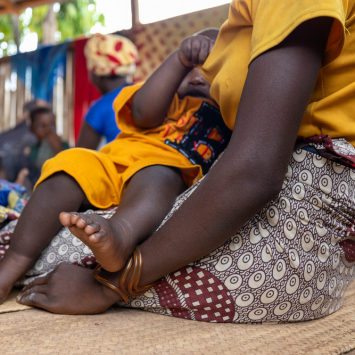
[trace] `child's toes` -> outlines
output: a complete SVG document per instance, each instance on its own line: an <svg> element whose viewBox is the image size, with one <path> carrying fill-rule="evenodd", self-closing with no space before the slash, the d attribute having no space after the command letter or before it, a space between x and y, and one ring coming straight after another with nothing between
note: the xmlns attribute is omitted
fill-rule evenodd
<svg viewBox="0 0 355 355"><path fill-rule="evenodd" d="M76 224L76 227L80 228L78 229L82 229L87 228L85 227L94 223L94 220L91 218L87 216L82 214L78 214L78 218L75 224Z"/></svg>
<svg viewBox="0 0 355 355"><path fill-rule="evenodd" d="M71 212L70 214L69 212L70 217L70 221L71 225L76 225L79 220L80 220L80 216L79 214L75 212Z"/></svg>
<svg viewBox="0 0 355 355"><path fill-rule="evenodd" d="M95 243L102 243L106 240L107 234L104 230L100 230L100 231L89 236L89 238L90 242Z"/></svg>
<svg viewBox="0 0 355 355"><path fill-rule="evenodd" d="M66 212L62 212L61 214L60 212L59 218L62 225L66 226L70 226L72 225L71 220L71 216L70 214Z"/></svg>
<svg viewBox="0 0 355 355"><path fill-rule="evenodd" d="M101 227L98 223L91 223L93 224L88 224L84 229L85 233L89 235L96 233L100 231Z"/></svg>

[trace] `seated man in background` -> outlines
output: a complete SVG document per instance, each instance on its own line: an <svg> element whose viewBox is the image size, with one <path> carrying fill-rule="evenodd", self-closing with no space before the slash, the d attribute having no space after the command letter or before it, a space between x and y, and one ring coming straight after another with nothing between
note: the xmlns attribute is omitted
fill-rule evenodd
<svg viewBox="0 0 355 355"><path fill-rule="evenodd" d="M32 133L37 137L38 143L28 148L25 154L27 153L38 169L41 169L46 160L52 158L62 151L69 148L68 142L63 142L56 132L56 123L55 116L49 108L45 107L36 107L30 114L31 124L30 128Z"/></svg>
<svg viewBox="0 0 355 355"><path fill-rule="evenodd" d="M40 99L35 99L26 103L23 108L23 115L17 118L17 124L15 127L0 134L0 155L2 170L1 174L2 178L26 187L29 192L31 192L33 187L40 175L40 171L31 161L28 157L24 155L24 150L28 147L35 145L37 142L37 137L30 131L30 112L38 107L50 107L49 103Z"/></svg>
<svg viewBox="0 0 355 355"><path fill-rule="evenodd" d="M98 149L99 144L102 137L106 138L106 143L113 141L119 133L112 105L114 100L122 89L133 82L132 76L135 71L138 52L134 44L127 38L117 35L106 35L96 34L91 37L86 44L85 51L90 80L97 88L103 96L93 103L85 117L77 143L77 147L92 149Z"/></svg>
<svg viewBox="0 0 355 355"><path fill-rule="evenodd" d="M8 154L21 154L24 148L32 145L36 144L37 140L36 136L30 131L30 120L29 116L31 111L38 107L50 107L49 103L43 100L35 99L23 105L23 115L17 118L17 125L13 128L6 131L0 134L0 155L4 156Z"/></svg>

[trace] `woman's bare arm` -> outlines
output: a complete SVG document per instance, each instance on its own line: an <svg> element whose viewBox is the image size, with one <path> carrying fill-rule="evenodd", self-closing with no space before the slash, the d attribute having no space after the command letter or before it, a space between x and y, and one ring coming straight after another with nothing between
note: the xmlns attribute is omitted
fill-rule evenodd
<svg viewBox="0 0 355 355"><path fill-rule="evenodd" d="M221 245L236 232L280 191L301 122L315 85L319 73L328 36L333 20L329 18L316 18L302 24L278 46L256 58L250 66L241 99L231 141L224 155L201 183L199 187L162 228L141 245L143 260L143 272L140 285L148 284L204 256Z"/></svg>

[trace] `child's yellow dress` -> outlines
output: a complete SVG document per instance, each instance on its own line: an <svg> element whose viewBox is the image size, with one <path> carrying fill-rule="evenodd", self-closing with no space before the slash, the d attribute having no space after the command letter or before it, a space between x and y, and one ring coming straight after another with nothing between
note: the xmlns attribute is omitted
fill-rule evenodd
<svg viewBox="0 0 355 355"><path fill-rule="evenodd" d="M142 84L124 88L114 102L114 109L117 114L117 121L121 132L115 140L104 147L99 152L81 148L75 148L62 152L44 164L41 176L36 186L53 174L62 171L70 175L78 182L91 204L98 208L105 208L119 204L125 185L134 174L143 168L154 165L172 166L180 169L186 184L190 186L200 179L208 170L217 157L226 148L232 132L225 125L218 109L212 101L194 97L186 97L180 101L176 94L162 125L152 129L142 129L134 125L131 115L131 105L134 95Z"/></svg>

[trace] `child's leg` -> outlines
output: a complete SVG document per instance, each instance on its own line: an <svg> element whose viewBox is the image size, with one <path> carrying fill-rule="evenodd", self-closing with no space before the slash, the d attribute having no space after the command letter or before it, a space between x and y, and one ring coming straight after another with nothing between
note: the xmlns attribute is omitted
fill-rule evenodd
<svg viewBox="0 0 355 355"><path fill-rule="evenodd" d="M0 262L0 305L4 300L14 284L29 269L46 246L62 226L58 217L60 212L67 210L77 210L86 200L84 193L74 179L65 173L57 173L52 176L40 184L25 207L17 225L11 240L10 247L7 251L4 257Z"/></svg>
<svg viewBox="0 0 355 355"><path fill-rule="evenodd" d="M153 234L173 205L177 196L185 190L186 186L179 171L170 167L155 165L141 170L132 177L123 196L116 213L111 219L107 220L97 215L85 215L77 213L61 213L60 218L63 225L68 226L72 233L90 247L99 263L108 271L114 272L121 269L137 245Z"/></svg>

